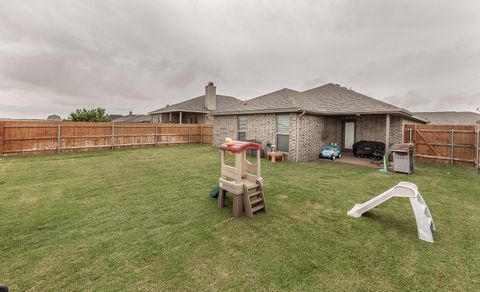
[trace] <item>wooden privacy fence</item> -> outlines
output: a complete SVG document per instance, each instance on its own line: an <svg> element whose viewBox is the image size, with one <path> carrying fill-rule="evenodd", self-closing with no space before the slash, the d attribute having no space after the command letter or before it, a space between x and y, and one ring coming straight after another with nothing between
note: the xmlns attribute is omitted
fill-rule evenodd
<svg viewBox="0 0 480 292"><path fill-rule="evenodd" d="M480 132L480 126L476 125L405 125L404 132L404 142L415 143L415 157L419 160L431 162L456 163L476 165L478 170L480 155Z"/></svg>
<svg viewBox="0 0 480 292"><path fill-rule="evenodd" d="M0 156L9 155L54 153L84 151L99 149L114 149L118 148L186 144L212 144L213 134L213 126L194 124L148 124L126 123L113 123L103 122L99 123L83 122L28 122L0 121Z"/></svg>

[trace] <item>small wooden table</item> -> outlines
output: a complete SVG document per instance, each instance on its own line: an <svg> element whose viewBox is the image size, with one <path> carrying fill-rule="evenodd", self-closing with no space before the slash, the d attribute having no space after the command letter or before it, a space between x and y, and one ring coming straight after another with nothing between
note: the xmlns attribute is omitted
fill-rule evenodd
<svg viewBox="0 0 480 292"><path fill-rule="evenodd" d="M285 153L283 152L267 152L267 156L270 158L272 163L276 163L276 157L281 158L282 162L286 161L285 160Z"/></svg>

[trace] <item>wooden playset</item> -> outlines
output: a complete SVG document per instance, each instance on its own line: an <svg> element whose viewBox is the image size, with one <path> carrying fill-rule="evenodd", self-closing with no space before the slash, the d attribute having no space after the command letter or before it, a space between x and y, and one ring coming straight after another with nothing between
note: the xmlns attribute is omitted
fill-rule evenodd
<svg viewBox="0 0 480 292"><path fill-rule="evenodd" d="M242 216L244 212L247 217L252 218L255 213L262 210L266 212L267 208L263 191L263 179L261 176L261 166L260 151L263 147L259 144L250 142L236 141L227 138L227 142L220 146L221 154L221 176L219 179L219 193L217 201L217 206L222 209L225 205L226 192L233 193L233 200L232 215L237 218ZM230 166L225 163L225 157L226 151L234 154L235 166ZM247 150L251 149L256 150L256 163L252 163L247 160Z"/></svg>

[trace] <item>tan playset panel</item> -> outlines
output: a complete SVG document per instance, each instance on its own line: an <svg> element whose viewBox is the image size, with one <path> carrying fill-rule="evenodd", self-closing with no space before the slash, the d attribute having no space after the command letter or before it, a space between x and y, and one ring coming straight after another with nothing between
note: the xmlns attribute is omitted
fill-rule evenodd
<svg viewBox="0 0 480 292"><path fill-rule="evenodd" d="M261 176L261 160L260 155L261 145L256 143L236 141L227 138L227 142L220 146L221 154L221 175L219 179L219 195L217 201L217 206L222 209L225 205L225 200L226 192L233 193L233 200L232 215L235 217L241 217L244 212L247 217L252 218L255 213L261 210L266 211L266 205L263 190L263 179ZM234 166L230 166L225 163L225 152L233 153L235 162ZM252 163L247 160L246 150L256 150L256 163Z"/></svg>

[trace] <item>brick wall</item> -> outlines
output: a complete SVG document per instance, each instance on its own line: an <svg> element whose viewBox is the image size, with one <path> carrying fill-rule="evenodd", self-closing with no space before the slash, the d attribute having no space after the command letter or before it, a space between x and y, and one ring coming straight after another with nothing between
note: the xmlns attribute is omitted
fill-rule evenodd
<svg viewBox="0 0 480 292"><path fill-rule="evenodd" d="M308 115L301 115L297 114L295 119L298 124L298 133L296 133L297 126L295 122L294 133L294 149L297 146L295 142L298 138L298 150L293 153L294 155L292 160L305 161L313 160L317 159L321 149L325 146L331 143L341 143L341 123L339 119L335 117Z"/></svg>
<svg viewBox="0 0 480 292"><path fill-rule="evenodd" d="M347 120L354 120L356 123L356 137L355 142L363 140L372 141L385 142L386 132L386 115L362 115L360 116L345 116L340 119ZM390 116L390 143L392 144L401 143L403 136L403 118L395 116Z"/></svg>
<svg viewBox="0 0 480 292"><path fill-rule="evenodd" d="M290 117L289 148L288 159L302 161L315 160L318 156L319 152L322 147L331 143L340 143L341 137L341 123L338 118L325 116L303 115L292 113ZM276 121L275 114L257 114L253 115L247 115L247 127L246 138L249 140L256 140L260 142L264 145L268 143L276 144ZM224 142L226 137L237 138L238 121L236 116L217 116L214 120L214 145L219 145ZM298 123L298 136L297 133L297 121Z"/></svg>
<svg viewBox="0 0 480 292"><path fill-rule="evenodd" d="M291 129L296 129L296 119L299 123L298 140L298 156L295 152L297 134L292 135L290 148L295 150L293 153L297 155L291 160L306 161L318 159L318 155L322 147L331 143L336 143L342 146L342 120L352 120L356 122L356 137L355 142L363 140L385 142L386 126L386 115L380 115L342 116L325 116L305 115L301 116L297 115L293 120ZM411 122L400 117L390 116L390 144L402 143L403 135L403 124Z"/></svg>
<svg viewBox="0 0 480 292"><path fill-rule="evenodd" d="M297 144L298 137L297 132L297 124L299 121L299 115L293 112L290 116L290 121L289 142L289 154L288 159L294 161L296 161L297 153L298 153Z"/></svg>
<svg viewBox="0 0 480 292"><path fill-rule="evenodd" d="M293 113L290 116L289 159L299 161L316 160L322 147L331 143L336 143L342 146L342 120L354 120L356 123L356 138L355 142L362 140L385 142L386 120L386 115L338 116L319 116L306 114L304 115ZM271 143L276 143L276 123L275 114L258 114L256 115L247 115L247 131L246 136L248 140L259 140L262 144ZM237 140L237 133L238 123L237 116L216 116L214 119L214 145L221 145L227 136ZM411 122L400 117L391 116L390 141L393 144L402 142L403 135L402 133L403 125Z"/></svg>
<svg viewBox="0 0 480 292"><path fill-rule="evenodd" d="M364 115L354 118L356 122L355 127L356 125L356 142L361 140L385 142L386 124L386 117L383 115Z"/></svg>
<svg viewBox="0 0 480 292"><path fill-rule="evenodd" d="M229 138L236 139L237 137L238 121L236 115L229 116L218 116L214 117L213 122L214 125L213 130L213 146L221 146L219 145L225 142L225 138Z"/></svg>
<svg viewBox="0 0 480 292"><path fill-rule="evenodd" d="M246 140L256 140L265 145L268 143L275 144L276 142L276 118L275 114L255 114L251 115L246 115L247 121ZM214 119L214 145L219 145L224 142L225 138L229 137L233 139L238 139L238 121L237 116L231 115L233 116L216 116ZM290 124L289 143L289 156L292 157L292 153L296 150L291 145L295 145L294 130L295 120L296 114L290 114L291 120Z"/></svg>
<svg viewBox="0 0 480 292"><path fill-rule="evenodd" d="M402 143L403 141L403 120L405 120L401 117L391 116L390 119L390 142L393 146L393 144Z"/></svg>
<svg viewBox="0 0 480 292"><path fill-rule="evenodd" d="M275 114L258 114L254 115L247 115L247 123L246 140L259 140L264 146L268 143L275 144L276 142L276 123Z"/></svg>
<svg viewBox="0 0 480 292"><path fill-rule="evenodd" d="M214 116L212 116L208 114L207 115L203 115L202 118L201 123L209 125L213 125L214 121ZM200 120L199 118L199 122L200 124Z"/></svg>

